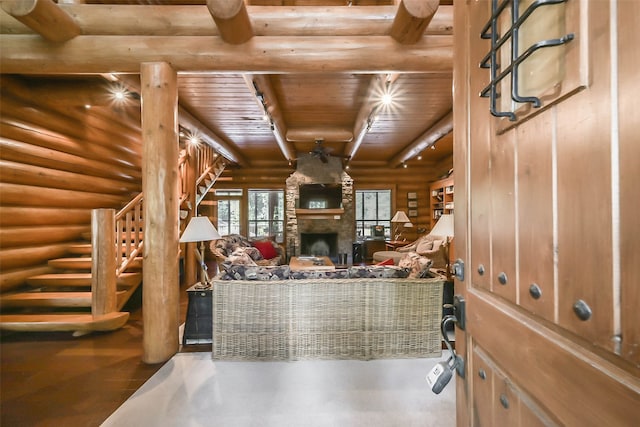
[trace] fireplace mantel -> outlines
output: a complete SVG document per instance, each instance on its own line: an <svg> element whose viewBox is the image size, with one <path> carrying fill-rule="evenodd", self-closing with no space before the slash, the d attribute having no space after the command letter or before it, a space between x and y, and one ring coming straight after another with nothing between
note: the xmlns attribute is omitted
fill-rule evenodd
<svg viewBox="0 0 640 427"><path fill-rule="evenodd" d="M297 216L304 216L307 218L323 218L332 217L336 215L340 215L344 214L344 208L320 209L304 209L296 208L295 211Z"/></svg>

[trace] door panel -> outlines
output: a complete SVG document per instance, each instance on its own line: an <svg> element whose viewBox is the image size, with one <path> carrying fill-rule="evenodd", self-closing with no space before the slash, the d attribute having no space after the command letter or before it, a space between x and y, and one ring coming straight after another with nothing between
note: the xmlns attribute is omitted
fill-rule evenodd
<svg viewBox="0 0 640 427"><path fill-rule="evenodd" d="M491 13L492 0L463 0L454 4L456 63L454 83L454 168L456 172L456 237L456 256L466 264L464 281L456 280L455 290L466 298L466 330L456 329L456 346L466 362L466 377L457 379L458 425L499 425L636 425L640 417L640 321L636 311L640 303L640 225L636 218L640 203L639 84L640 55L634 52L640 43L640 2L628 0L597 1L569 0L564 4L544 7L564 8L561 13L533 13L527 26L536 29L535 39L540 28L554 28L548 37L571 32L575 37L570 43L528 64L519 79L533 78L521 86L545 94L540 108L503 101L510 94L503 83L500 105L516 112L515 120L494 118L489 112L490 100L477 96L489 82L489 70L477 67L489 49L489 41L479 37ZM538 284L540 296L536 299L529 291L531 284ZM506 286L498 283L499 272L506 272ZM509 56L502 56L500 67L505 70ZM555 76L535 76L549 71Z"/></svg>
<svg viewBox="0 0 640 427"><path fill-rule="evenodd" d="M516 252L514 235L516 230L515 223L514 152L513 132L509 132L496 137L491 146L490 168L491 172L491 185L490 198L492 202L491 241L492 254L491 273L492 291L515 303L517 294L516 284L515 261Z"/></svg>
<svg viewBox="0 0 640 427"><path fill-rule="evenodd" d="M489 130L490 122L485 116L471 115L469 119L468 129L471 134L478 136L474 143L469 145L469 153L470 171L469 194L471 198L470 211L472 237L470 243L473 248L469 270L475 285L487 289L491 289L490 252L491 237L489 224L491 212L490 152L489 147ZM469 72L472 77L469 82L469 94L476 94L480 92L484 84L483 79L485 72L476 66L482 60L485 42L477 38L470 38L468 42L470 55L469 66ZM471 111L482 108L486 104L485 100L476 96L469 96L469 107ZM474 33L479 34L483 24L479 22L469 23L475 26L470 30ZM482 9L486 14L489 2L482 2L473 6ZM456 198L459 195L456 183Z"/></svg>
<svg viewBox="0 0 640 427"><path fill-rule="evenodd" d="M552 120L549 115L540 115L530 120L528 127L517 128L517 183L518 201L517 214L518 222L519 286L519 304L528 310L550 321L554 321L555 306L554 255L554 241L553 237L554 223L553 149L551 128ZM531 290L532 286L537 289Z"/></svg>

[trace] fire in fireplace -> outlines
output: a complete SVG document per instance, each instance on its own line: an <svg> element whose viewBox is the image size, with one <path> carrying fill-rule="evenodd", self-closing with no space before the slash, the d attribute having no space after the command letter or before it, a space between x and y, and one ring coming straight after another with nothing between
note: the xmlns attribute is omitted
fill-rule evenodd
<svg viewBox="0 0 640 427"><path fill-rule="evenodd" d="M301 233L301 255L318 256L327 256L333 259L337 257L337 249L338 233Z"/></svg>

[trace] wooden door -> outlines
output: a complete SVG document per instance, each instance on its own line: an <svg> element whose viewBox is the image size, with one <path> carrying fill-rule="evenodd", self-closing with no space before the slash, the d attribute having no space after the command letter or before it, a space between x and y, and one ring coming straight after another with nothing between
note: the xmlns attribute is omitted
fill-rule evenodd
<svg viewBox="0 0 640 427"><path fill-rule="evenodd" d="M455 279L455 292L466 298L466 330L456 329L456 346L465 363L465 377L457 377L457 421L459 426L520 426L538 425L640 426L640 227L640 83L640 54L640 0L568 0L562 4L541 6L532 13L518 31L517 49L512 49L512 36L485 61L491 49L491 39L480 37L495 8L499 10L502 0L457 0L454 4L455 52L454 93L454 170L456 178L455 256L464 262L464 280ZM566 37L566 44L540 49L525 59L518 68L517 93L539 98L540 106L511 100L511 75L496 84L495 111L506 117L490 115L491 98L478 96L491 84L490 62L494 61L497 77L535 41ZM512 35L511 1L495 21L496 47L501 36ZM519 16L534 3L530 0L520 0ZM492 26L484 34L491 37Z"/></svg>

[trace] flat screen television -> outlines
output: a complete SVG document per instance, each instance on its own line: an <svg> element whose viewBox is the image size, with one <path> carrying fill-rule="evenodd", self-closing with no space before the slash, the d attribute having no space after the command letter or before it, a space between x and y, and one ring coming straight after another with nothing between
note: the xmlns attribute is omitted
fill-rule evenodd
<svg viewBox="0 0 640 427"><path fill-rule="evenodd" d="M302 209L334 209L342 207L342 188L341 184L301 184L299 187L299 200L298 207Z"/></svg>

